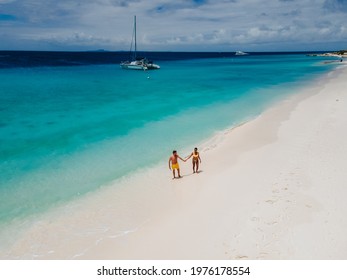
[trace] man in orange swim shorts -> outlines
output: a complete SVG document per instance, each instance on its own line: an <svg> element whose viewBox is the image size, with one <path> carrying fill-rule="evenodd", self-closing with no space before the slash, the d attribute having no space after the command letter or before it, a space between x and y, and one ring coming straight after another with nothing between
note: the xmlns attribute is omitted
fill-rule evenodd
<svg viewBox="0 0 347 280"><path fill-rule="evenodd" d="M178 178L181 178L179 165L178 162L178 158L183 161L185 162L186 160L183 159L178 155L176 149L175 151L174 149L173 154L169 159L169 169L171 170L172 167L173 175L173 179L177 178L176 177L175 170L177 169L178 174ZM171 162L171 167L170 165Z"/></svg>

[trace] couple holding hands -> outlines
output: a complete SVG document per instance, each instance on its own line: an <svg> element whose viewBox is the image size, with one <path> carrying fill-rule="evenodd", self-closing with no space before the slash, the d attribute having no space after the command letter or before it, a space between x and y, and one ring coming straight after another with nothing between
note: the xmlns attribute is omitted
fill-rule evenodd
<svg viewBox="0 0 347 280"><path fill-rule="evenodd" d="M169 158L169 169L173 171L173 179L175 179L176 177L175 171L176 169L178 173L178 177L177 178L181 178L179 165L178 163L178 159L179 159L185 162L190 158L193 157L192 159L193 169L193 173L198 173L199 165L199 161L201 164L201 159L197 148L194 148L194 150L189 156L184 159L183 159L178 155L176 150L173 151L173 155Z"/></svg>

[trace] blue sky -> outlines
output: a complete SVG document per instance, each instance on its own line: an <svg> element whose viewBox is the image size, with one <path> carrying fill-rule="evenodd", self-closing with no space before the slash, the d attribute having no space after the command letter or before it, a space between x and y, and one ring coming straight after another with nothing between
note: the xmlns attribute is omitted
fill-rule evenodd
<svg viewBox="0 0 347 280"><path fill-rule="evenodd" d="M203 0L178 0L174 1L162 0L14 0L0 0L0 50L93 50L97 49L118 50L129 50L132 32L133 16L137 14L138 24L138 46L142 50L179 51L289 51L312 50L332 50L347 49L347 0Z"/></svg>

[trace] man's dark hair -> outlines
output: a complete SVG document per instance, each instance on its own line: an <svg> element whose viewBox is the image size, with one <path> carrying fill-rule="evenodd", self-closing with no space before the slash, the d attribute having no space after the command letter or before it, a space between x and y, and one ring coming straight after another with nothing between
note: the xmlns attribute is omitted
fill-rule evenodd
<svg viewBox="0 0 347 280"><path fill-rule="evenodd" d="M175 150L173 150L173 154L176 153L178 152Z"/></svg>

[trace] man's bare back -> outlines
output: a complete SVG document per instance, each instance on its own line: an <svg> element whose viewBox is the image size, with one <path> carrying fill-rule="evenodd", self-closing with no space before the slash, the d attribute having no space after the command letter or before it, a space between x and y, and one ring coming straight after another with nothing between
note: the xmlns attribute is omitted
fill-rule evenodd
<svg viewBox="0 0 347 280"><path fill-rule="evenodd" d="M176 164L178 161L177 162L178 155L176 154L177 155L172 155L170 158L172 164Z"/></svg>

